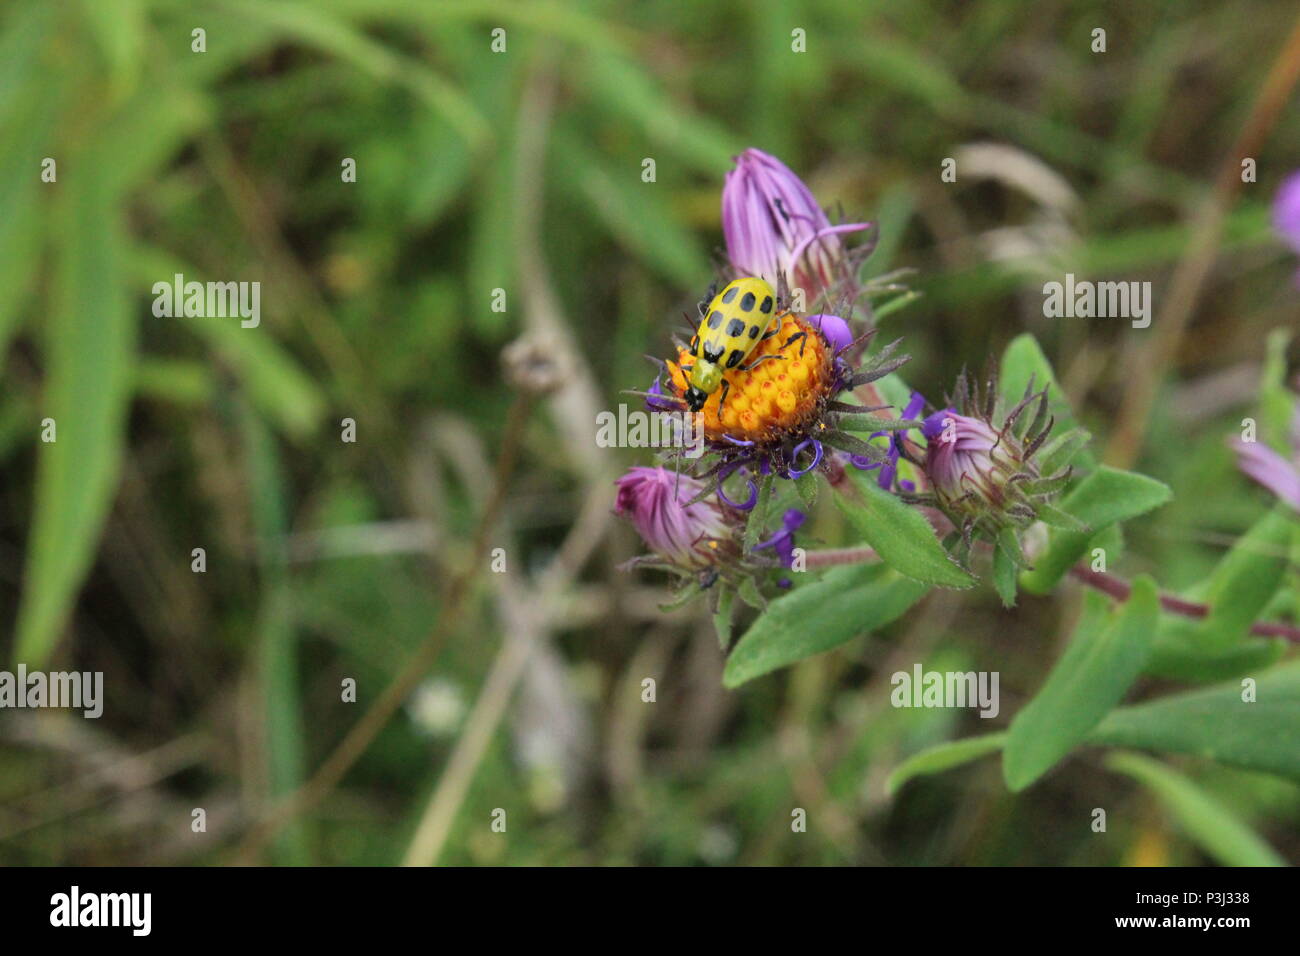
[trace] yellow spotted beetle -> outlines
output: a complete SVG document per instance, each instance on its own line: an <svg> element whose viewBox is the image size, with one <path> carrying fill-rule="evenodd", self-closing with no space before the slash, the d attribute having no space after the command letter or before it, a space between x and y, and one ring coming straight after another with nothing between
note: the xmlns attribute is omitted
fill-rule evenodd
<svg viewBox="0 0 1300 956"><path fill-rule="evenodd" d="M768 282L756 277L742 277L731 282L717 295L700 302L701 323L689 347L694 360L693 365L681 367L683 372L689 375L689 383L683 397L692 412L700 412L710 395L721 386L720 412L731 384L723 375L726 370L746 371L766 359L780 357L768 354L748 365L742 364L759 342L778 334L782 327L781 317L786 313L778 307L776 293ZM807 333L799 332L786 343L805 337Z"/></svg>

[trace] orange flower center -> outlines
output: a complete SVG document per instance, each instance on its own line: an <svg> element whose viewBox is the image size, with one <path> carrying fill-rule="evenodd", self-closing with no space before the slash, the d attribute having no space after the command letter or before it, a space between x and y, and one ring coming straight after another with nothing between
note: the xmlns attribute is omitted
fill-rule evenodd
<svg viewBox="0 0 1300 956"><path fill-rule="evenodd" d="M783 326L777 334L759 342L743 364L752 367L747 371L733 370L724 372L724 385L710 395L702 410L706 438L719 439L725 434L737 439L764 444L779 439L783 433L802 426L818 414L822 401L828 398L833 381L833 355L818 331L802 317L789 314L782 316ZM684 349L679 352L677 363L668 362L671 388L681 398L687 385L687 375L680 370L683 364L690 366L695 359ZM807 333L804 337L792 340L800 332Z"/></svg>

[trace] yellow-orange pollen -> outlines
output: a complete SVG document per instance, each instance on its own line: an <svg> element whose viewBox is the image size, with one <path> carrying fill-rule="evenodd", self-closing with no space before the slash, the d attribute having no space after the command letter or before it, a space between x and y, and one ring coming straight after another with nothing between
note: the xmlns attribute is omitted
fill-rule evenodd
<svg viewBox="0 0 1300 956"><path fill-rule="evenodd" d="M706 438L719 439L724 433L734 438L762 444L780 437L781 433L803 425L816 414L833 381L832 354L818 331L801 317L788 314L782 316L783 326L778 334L760 342L743 363L750 366L765 355L781 356L765 359L748 371L724 371L724 381L730 382L730 389L720 388L710 395L702 411ZM689 351L681 350L676 363L668 362L670 381L676 395L680 397L686 388L687 378L680 366L694 364ZM807 333L805 337L790 341L799 331ZM721 403L723 391L727 391L725 403Z"/></svg>

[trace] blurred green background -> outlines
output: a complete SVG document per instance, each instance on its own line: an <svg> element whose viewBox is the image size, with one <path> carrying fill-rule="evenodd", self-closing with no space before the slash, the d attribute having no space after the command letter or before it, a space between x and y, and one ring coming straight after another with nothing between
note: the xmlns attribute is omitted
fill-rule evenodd
<svg viewBox="0 0 1300 956"><path fill-rule="evenodd" d="M650 365L715 272L722 176L747 145L779 155L827 203L880 223L869 276L908 266L919 300L883 320L886 337L906 336L908 381L937 402L963 365L977 367L1023 330L1037 334L1083 418L1104 447L1145 335L1119 320L1043 319L1041 283L1064 276L1151 280L1160 299L1297 11L1274 0L1118 3L804 0L712 3L359 0L11 0L0 7L0 647L7 663L105 672L104 717L0 712L0 863L226 863L258 815L309 777L432 633L441 651L432 669L343 778L254 857L277 863L393 864L413 853L456 864L1190 864L1210 862L1151 795L1082 753L1025 794L1008 795L993 760L914 782L890 799L883 782L900 760L926 745L1003 726L1041 682L1080 603L1073 587L1005 613L991 592L937 593L887 632L726 693L716 638L702 606L663 614L664 581L616 570L641 545L610 517L614 477L647 455L595 448L592 416L649 383ZM1174 487L1175 502L1133 526L1120 572L1153 571L1168 588L1197 580L1262 510L1267 496L1237 476L1223 441L1251 410L1269 329L1296 325L1295 262L1268 229L1268 201L1300 153L1292 108L1263 140L1256 182L1240 186L1190 326L1164 369L1137 465ZM448 621L450 583L465 576L512 395L502 376L500 349L523 333L543 336L563 361L568 385L529 418L493 545L505 548L509 574L474 574L464 611ZM1291 861L1300 860L1300 789L1275 779L1185 761L1182 765ZM888 675L919 660L929 669L1001 671L1002 715L891 709ZM260 281L262 320L154 317L151 286L178 273L195 280ZM842 540L833 508L809 528L831 544ZM1092 807L1109 808L1109 834L1089 831ZM807 833L791 833L791 808L808 810ZM657 679L657 703L641 703L643 678ZM946 157L958 159L957 183L939 180ZM357 703L339 700L344 678L357 680ZM58 442L39 441L45 418L57 421ZM40 179L44 157L56 159L56 182ZM207 571L190 570L195 547L206 549ZM1106 53L1091 52L1095 28L1106 29Z"/></svg>

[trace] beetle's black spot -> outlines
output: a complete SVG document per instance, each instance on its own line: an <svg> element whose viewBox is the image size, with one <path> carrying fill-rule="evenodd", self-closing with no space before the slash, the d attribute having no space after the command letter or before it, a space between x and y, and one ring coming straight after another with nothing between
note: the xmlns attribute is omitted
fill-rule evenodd
<svg viewBox="0 0 1300 956"><path fill-rule="evenodd" d="M744 359L744 352L740 349L733 349L727 358L726 367L729 368L734 368Z"/></svg>
<svg viewBox="0 0 1300 956"><path fill-rule="evenodd" d="M740 309L743 311L751 311L754 307L756 300L756 296L751 292L747 292L740 301Z"/></svg>
<svg viewBox="0 0 1300 956"><path fill-rule="evenodd" d="M735 299L739 291L738 287L733 286L726 291L722 298L722 302L725 304L731 304Z"/></svg>
<svg viewBox="0 0 1300 956"><path fill-rule="evenodd" d="M765 296L759 309L764 313L770 313L773 306L773 300L771 296Z"/></svg>
<svg viewBox="0 0 1300 956"><path fill-rule="evenodd" d="M703 354L706 361L716 363L720 361L724 351L724 347L722 343L715 340L710 340L703 345Z"/></svg>
<svg viewBox="0 0 1300 956"><path fill-rule="evenodd" d="M750 339L756 339L761 331L760 327L758 325L750 326L748 334Z"/></svg>
<svg viewBox="0 0 1300 956"><path fill-rule="evenodd" d="M694 354L698 348L698 336L694 336L690 342L689 351Z"/></svg>
<svg viewBox="0 0 1300 956"><path fill-rule="evenodd" d="M708 327L711 329L717 329L720 327L724 317L720 311L715 311L709 316L708 323Z"/></svg>
<svg viewBox="0 0 1300 956"><path fill-rule="evenodd" d="M740 336L744 332L745 324L743 320L736 318L732 318L728 323L726 330L727 336L732 337Z"/></svg>

